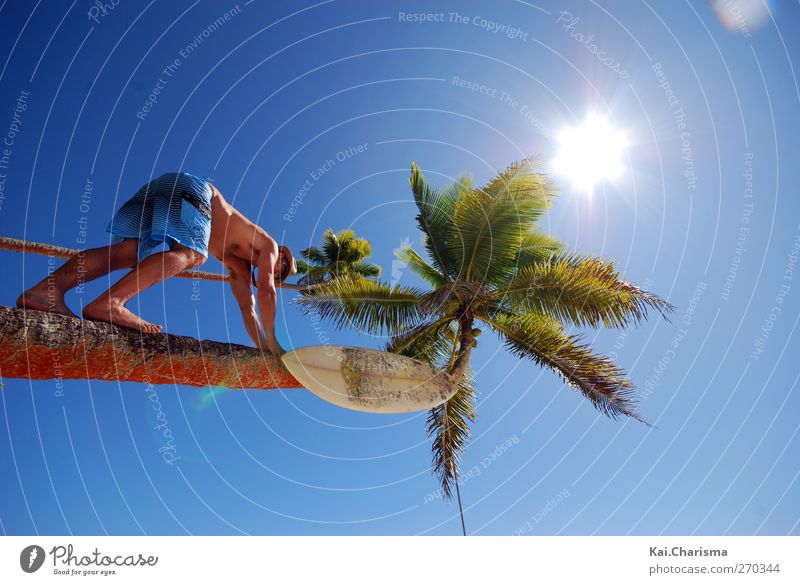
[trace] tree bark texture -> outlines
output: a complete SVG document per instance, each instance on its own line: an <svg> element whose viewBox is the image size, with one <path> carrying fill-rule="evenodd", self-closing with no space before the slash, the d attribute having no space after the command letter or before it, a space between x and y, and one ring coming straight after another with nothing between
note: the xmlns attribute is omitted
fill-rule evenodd
<svg viewBox="0 0 800 585"><path fill-rule="evenodd" d="M102 322L88 321L62 315L10 307L0 307L0 375L4 378L24 378L33 380L56 379L92 379L110 381L148 382L154 384L175 384L199 387L213 386L234 389L252 388L257 389L300 388L300 384L274 355L266 351L240 345L203 340L163 333L148 335Z"/></svg>

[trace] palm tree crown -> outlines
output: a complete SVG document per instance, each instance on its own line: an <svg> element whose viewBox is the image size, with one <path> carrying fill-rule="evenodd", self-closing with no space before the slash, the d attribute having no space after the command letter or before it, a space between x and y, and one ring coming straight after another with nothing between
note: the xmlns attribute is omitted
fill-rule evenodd
<svg viewBox="0 0 800 585"><path fill-rule="evenodd" d="M424 236L424 255L407 246L396 253L430 288L393 286L354 274L334 280L303 295L299 302L307 310L335 320L339 326L351 325L374 334L386 333L391 337L385 349L437 365L457 378L461 388L451 400L429 411L427 430L433 437L433 464L447 498L458 488L458 464L469 435L469 422L475 420L473 381L469 369L470 354L481 332L476 322L489 327L512 353L553 371L604 414L613 418L629 416L644 422L635 407L632 383L611 359L593 352L580 338L567 332L566 327L626 327L640 322L652 308L664 315L673 309L668 302L622 279L612 263L598 258L570 253L561 242L540 230L536 224L551 204L554 193L551 183L531 157L513 164L482 187L474 188L468 175L439 191L428 184L416 163L412 163L410 185L418 210L417 223Z"/></svg>
<svg viewBox="0 0 800 585"><path fill-rule="evenodd" d="M337 234L329 227L323 234L323 242L321 248L311 247L301 251L302 259L298 260L298 273L302 275L298 282L302 285L309 285L321 283L342 276L352 274L367 277L378 277L381 273L381 267L366 260L372 253L371 245L366 239L356 237L354 230L344 229Z"/></svg>

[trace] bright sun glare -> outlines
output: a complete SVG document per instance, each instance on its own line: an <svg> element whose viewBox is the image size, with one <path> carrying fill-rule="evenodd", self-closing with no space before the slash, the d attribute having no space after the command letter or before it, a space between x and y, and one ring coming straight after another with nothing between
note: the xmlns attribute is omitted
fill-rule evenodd
<svg viewBox="0 0 800 585"><path fill-rule="evenodd" d="M558 173L569 177L575 187L590 192L596 183L605 179L613 179L619 175L623 168L620 158L623 151L628 146L625 134L611 127L606 119L596 115L589 115L581 126L567 128L559 136L560 149L553 162L554 170Z"/></svg>

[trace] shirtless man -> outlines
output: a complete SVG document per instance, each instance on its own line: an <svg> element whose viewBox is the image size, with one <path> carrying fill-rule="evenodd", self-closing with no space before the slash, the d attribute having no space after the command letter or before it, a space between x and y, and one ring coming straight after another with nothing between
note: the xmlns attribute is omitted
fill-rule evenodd
<svg viewBox="0 0 800 585"><path fill-rule="evenodd" d="M296 264L288 248L279 245L261 228L250 221L228 203L216 187L188 173L168 173L144 185L113 217L107 231L114 235L111 245L87 250L73 257L51 275L20 295L17 307L74 315L64 302L64 294L76 286L122 268L133 268L110 288L84 308L83 315L86 319L108 322L145 333L159 333L162 327L144 320L125 307L126 302L143 290L184 270L204 263L209 252L223 263L229 274L231 290L239 305L247 332L255 344L277 355L284 353L275 336L276 288L289 276L297 272ZM153 251L160 244L167 244L169 249L161 252ZM257 303L251 289L253 283L257 288Z"/></svg>

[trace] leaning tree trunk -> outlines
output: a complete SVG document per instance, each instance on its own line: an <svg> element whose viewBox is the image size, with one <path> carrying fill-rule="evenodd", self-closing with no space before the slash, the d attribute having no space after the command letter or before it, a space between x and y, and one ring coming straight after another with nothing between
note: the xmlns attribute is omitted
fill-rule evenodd
<svg viewBox="0 0 800 585"><path fill-rule="evenodd" d="M302 387L273 354L245 346L211 341L200 341L193 338L168 334L147 335L101 322L88 321L62 315L0 306L0 378L51 379L88 379L145 382L156 384L176 384L199 387L214 386L236 389L243 388L268 389Z"/></svg>

